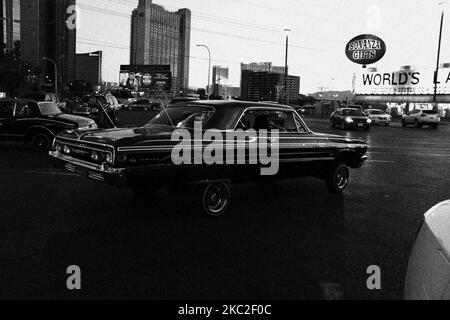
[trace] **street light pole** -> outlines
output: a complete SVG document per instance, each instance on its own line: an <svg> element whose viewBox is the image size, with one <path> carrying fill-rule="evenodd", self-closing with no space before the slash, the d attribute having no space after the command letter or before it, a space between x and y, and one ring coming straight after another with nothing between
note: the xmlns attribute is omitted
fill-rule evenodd
<svg viewBox="0 0 450 320"><path fill-rule="evenodd" d="M55 61L49 58L45 57L42 58L42 59L47 61L51 61L49 62L53 63L54 67L55 78L54 82L55 80L54 88L55 86L55 91L57 94L58 90L58 74L57 65Z"/></svg>
<svg viewBox="0 0 450 320"><path fill-rule="evenodd" d="M441 46L442 36L444 17L444 10L442 10L441 16L440 27L437 57L436 68L434 76L434 89L433 102L433 106L437 112L437 90L438 82L439 68L440 60ZM444 4L447 2L442 2L438 4L440 5Z"/></svg>
<svg viewBox="0 0 450 320"><path fill-rule="evenodd" d="M197 45L197 47L203 47L207 49L209 57L209 61L208 76L207 96L207 100L211 99L210 98L210 85L211 67L211 52L208 46L204 45Z"/></svg>
<svg viewBox="0 0 450 320"><path fill-rule="evenodd" d="M288 29L284 29L284 31L286 34L286 43L285 62L285 103L288 104L289 104L288 87L288 60L289 36L289 32L292 30Z"/></svg>

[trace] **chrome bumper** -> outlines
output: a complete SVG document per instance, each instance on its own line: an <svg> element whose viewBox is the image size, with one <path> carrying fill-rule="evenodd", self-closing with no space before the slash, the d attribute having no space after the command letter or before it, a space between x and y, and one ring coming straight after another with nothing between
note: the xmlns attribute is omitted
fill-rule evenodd
<svg viewBox="0 0 450 320"><path fill-rule="evenodd" d="M57 168L63 169L81 176L86 176L87 178L106 183L112 185L120 187L125 187L127 179L126 178L126 174L127 170L124 168L119 168L119 169L110 167L105 164L99 165L91 163L81 160L73 158L55 151L48 152L52 159L53 165Z"/></svg>

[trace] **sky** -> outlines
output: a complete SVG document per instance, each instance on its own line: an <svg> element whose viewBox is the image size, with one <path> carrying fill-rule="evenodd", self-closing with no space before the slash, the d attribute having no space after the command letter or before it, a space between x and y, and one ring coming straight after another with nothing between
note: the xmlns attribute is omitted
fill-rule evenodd
<svg viewBox="0 0 450 320"><path fill-rule="evenodd" d="M240 62L271 62L275 65L283 66L285 57L285 34L283 30L289 28L289 73L301 77L301 93L305 94L320 91L319 87L326 90L351 90L353 73L361 71L361 66L352 63L345 55L346 44L355 36L368 33L377 35L386 42L387 52L384 58L373 66L386 71L397 71L400 66L409 65L431 69L435 67L439 32L440 16L443 10L446 14L443 31L441 62L450 62L450 5L440 4L441 0L280 0L276 1L262 0L153 0L172 12L182 8L189 8L192 12L190 75L190 87L205 87L208 80L208 55L206 49L195 46L199 44L206 44L211 50L213 65L229 66L230 72L228 85L240 86ZM77 52L81 53L99 50L104 50L103 75L104 81L118 82L120 64L129 64L131 12L137 5L138 0L77 0L81 15L77 36Z"/></svg>

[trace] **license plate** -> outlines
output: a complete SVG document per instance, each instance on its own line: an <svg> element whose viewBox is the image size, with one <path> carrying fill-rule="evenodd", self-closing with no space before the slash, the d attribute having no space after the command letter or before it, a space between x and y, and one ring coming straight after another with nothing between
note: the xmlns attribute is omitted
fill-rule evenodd
<svg viewBox="0 0 450 320"><path fill-rule="evenodd" d="M359 127L363 127L363 123L359 123L358 126Z"/></svg>

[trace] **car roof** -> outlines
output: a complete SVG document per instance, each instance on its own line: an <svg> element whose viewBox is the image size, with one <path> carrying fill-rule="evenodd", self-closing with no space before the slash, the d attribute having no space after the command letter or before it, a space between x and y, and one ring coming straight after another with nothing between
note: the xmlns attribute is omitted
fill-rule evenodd
<svg viewBox="0 0 450 320"><path fill-rule="evenodd" d="M13 102L17 102L34 103L42 103L31 99L23 99L19 98L15 99L14 98L12 99L0 99L0 103L2 101ZM49 101L45 101L43 102L54 103L50 101Z"/></svg>
<svg viewBox="0 0 450 320"><path fill-rule="evenodd" d="M240 101L232 100L234 101L222 100L196 100L198 101L186 102L180 103L172 106L176 107L186 105L191 105L208 106L213 107L217 109L245 109L251 107L265 107L270 108L281 109L290 111L295 110L291 107L286 105L266 103L262 103L246 101Z"/></svg>

